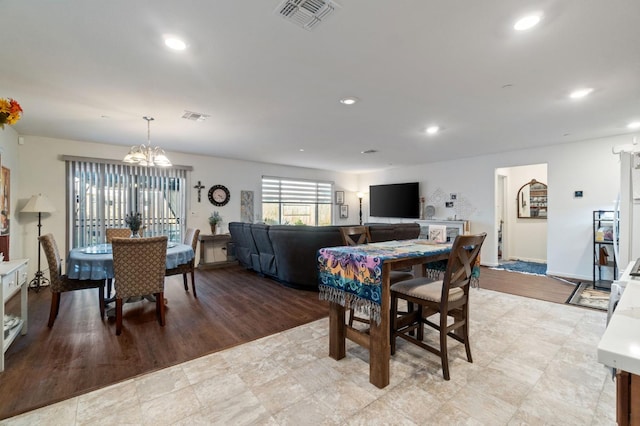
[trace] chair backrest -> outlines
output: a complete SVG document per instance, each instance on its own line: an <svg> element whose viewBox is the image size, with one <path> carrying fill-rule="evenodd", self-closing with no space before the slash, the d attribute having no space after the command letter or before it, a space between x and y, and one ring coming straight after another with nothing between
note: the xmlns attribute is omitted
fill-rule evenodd
<svg viewBox="0 0 640 426"><path fill-rule="evenodd" d="M164 282L166 266L167 235L147 238L114 238L112 242L116 298L125 299L129 297L159 293L164 291Z"/></svg>
<svg viewBox="0 0 640 426"><path fill-rule="evenodd" d="M127 238L131 236L131 230L128 228L106 228L106 243L111 243L114 237L115 238Z"/></svg>
<svg viewBox="0 0 640 426"><path fill-rule="evenodd" d="M188 228L186 231L184 239L184 244L191 245L192 248L195 254L196 251L200 229Z"/></svg>
<svg viewBox="0 0 640 426"><path fill-rule="evenodd" d="M61 260L56 242L54 236L50 233L38 237L48 262L50 274L50 290L53 292L59 292L62 288L62 281L61 277L62 273Z"/></svg>
<svg viewBox="0 0 640 426"><path fill-rule="evenodd" d="M340 228L341 233L344 245L354 246L362 244L368 244L371 240L370 232L368 226L364 226L346 226Z"/></svg>
<svg viewBox="0 0 640 426"><path fill-rule="evenodd" d="M476 235L458 235L454 242L448 259L442 287L441 302L446 305L451 289L460 288L464 291L464 300L466 300L472 276L473 268L487 234L483 233Z"/></svg>

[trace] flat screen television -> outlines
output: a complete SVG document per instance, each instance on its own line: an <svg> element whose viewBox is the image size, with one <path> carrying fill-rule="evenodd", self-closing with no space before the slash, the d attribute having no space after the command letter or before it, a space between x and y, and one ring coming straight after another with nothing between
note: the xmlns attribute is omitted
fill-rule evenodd
<svg viewBox="0 0 640 426"><path fill-rule="evenodd" d="M410 183L391 184L379 185L371 185L369 188L370 216L379 217L406 218L417 219L420 217L419 182L412 182Z"/></svg>

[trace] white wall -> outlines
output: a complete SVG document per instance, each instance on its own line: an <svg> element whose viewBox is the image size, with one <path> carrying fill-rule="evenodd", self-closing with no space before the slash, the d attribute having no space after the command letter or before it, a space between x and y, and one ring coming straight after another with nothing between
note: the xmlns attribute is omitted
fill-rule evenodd
<svg viewBox="0 0 640 426"><path fill-rule="evenodd" d="M11 172L10 190L11 196L9 221L10 219L10 259L16 259L25 257L23 249L23 225L22 216L26 215L18 212L24 206L17 202L16 194L19 192L19 173L18 150L18 134L11 126L5 125L4 130L0 128L0 150L2 166L9 168ZM30 242L34 247L34 251L37 244L37 239Z"/></svg>
<svg viewBox="0 0 640 426"><path fill-rule="evenodd" d="M415 181L420 181L422 194L428 196L438 189L446 194L455 192L475 209L468 217L457 218L471 220L471 231L475 233L487 232L488 236L482 251L482 262L486 265L497 265L497 229L494 225L496 216L496 204L495 193L497 185L496 169L533 164L548 164L548 199L549 207L547 252L548 274L583 279L592 279L592 210L612 209L619 189L620 175L617 155L612 155L612 147L631 142L631 135L626 135L574 143L502 153L378 172L360 175L359 190L367 193L369 185ZM447 209L438 207L436 217L448 217ZM575 190L583 190L583 198L576 199L573 195Z"/></svg>
<svg viewBox="0 0 640 426"><path fill-rule="evenodd" d="M188 213L187 226L198 228L204 233L211 232L207 218L215 210L219 211L223 219L222 228L216 232L228 232L228 222L240 220L240 191L245 190L254 191L254 206L256 221L261 220L261 179L263 175L324 180L335 182L335 190L344 190L347 202L351 204L348 219L339 219L339 209L334 208L334 222L338 224L356 223L357 209L353 201L357 179L356 175L311 169L282 166L260 163L225 159L207 156L168 152L167 155L175 165L189 165L193 167L188 185L191 189L199 181L207 188L202 191L201 203L197 202L197 191L192 189L187 208ZM68 155L121 160L127 151L127 147L30 136L24 136L24 144L19 146L20 168L20 186L12 198L23 206L32 194L45 193L55 206L57 211L43 218L42 233L52 232L58 242L60 250L66 252L65 244L65 162L60 159L60 155ZM208 188L216 184L226 185L231 194L231 200L225 207L215 207L209 202L207 196ZM27 241L37 241L37 216L24 218L25 223L34 224L26 227L21 237ZM26 247L26 254L34 260L37 255L37 245Z"/></svg>

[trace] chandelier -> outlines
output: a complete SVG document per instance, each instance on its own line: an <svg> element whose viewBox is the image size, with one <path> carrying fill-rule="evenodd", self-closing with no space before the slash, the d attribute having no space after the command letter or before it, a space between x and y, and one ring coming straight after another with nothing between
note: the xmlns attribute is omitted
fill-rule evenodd
<svg viewBox="0 0 640 426"><path fill-rule="evenodd" d="M150 123L155 118L146 116L142 118L147 121L148 132L147 137L147 145L132 146L129 152L122 161L128 163L137 164L143 166L149 166L170 167L172 165L166 155L164 150L157 146L153 148L151 147L150 136Z"/></svg>

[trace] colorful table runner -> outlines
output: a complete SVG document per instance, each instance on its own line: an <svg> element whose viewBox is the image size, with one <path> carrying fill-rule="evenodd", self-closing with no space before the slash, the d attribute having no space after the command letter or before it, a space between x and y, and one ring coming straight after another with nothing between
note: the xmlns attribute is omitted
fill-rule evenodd
<svg viewBox="0 0 640 426"><path fill-rule="evenodd" d="M415 240L392 241L355 246L345 246L320 249L318 253L319 283L320 299L337 303L348 308L354 308L361 309L370 315L376 322L380 323L380 311L382 280L382 265L385 260L435 255L450 252L452 244L437 244L419 239Z"/></svg>

